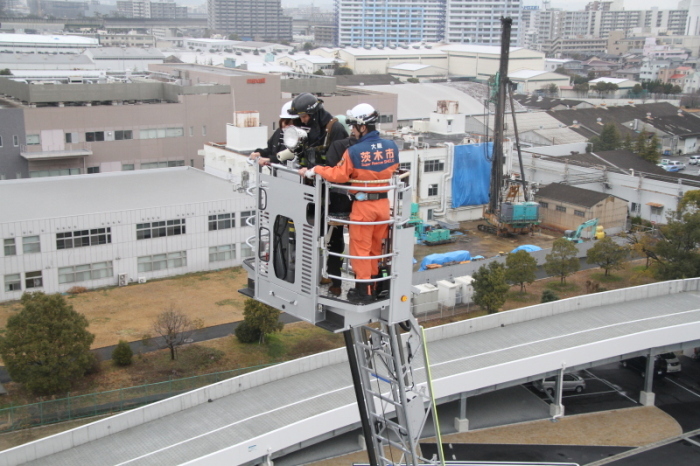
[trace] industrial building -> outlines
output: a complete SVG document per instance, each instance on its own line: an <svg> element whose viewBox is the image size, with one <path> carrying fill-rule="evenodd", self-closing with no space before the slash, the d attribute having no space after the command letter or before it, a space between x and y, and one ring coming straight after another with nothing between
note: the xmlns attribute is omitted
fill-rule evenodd
<svg viewBox="0 0 700 466"><path fill-rule="evenodd" d="M203 158L197 154L205 143L225 141L225 123L230 122L235 111L257 111L260 115L260 124L267 127L269 137L276 128L281 105L297 94L310 91L324 96L325 106L332 114L340 114L362 102L370 103L385 116L385 129L395 129L397 98L392 94L337 87L333 77L306 76L287 79L279 75L254 73L242 70L191 64L150 64L150 76L135 78L127 82L103 82L96 79L92 83L37 85L0 78L0 91L12 105L22 109L25 133L17 135L21 155L29 165L23 172L32 177L134 170L173 166L190 166L203 169ZM15 179L17 171L1 173L8 179ZM10 118L4 113L0 113L0 118Z"/></svg>
<svg viewBox="0 0 700 466"><path fill-rule="evenodd" d="M4 246L0 260L3 277L0 301L17 300L24 292L39 291L50 293L65 292L75 286L90 288L124 286L157 278L236 266L252 252L245 239L254 234L253 228L247 225L246 220L255 214L255 199L233 190L230 182L189 167L167 169L99 174L95 176L76 176L0 182L0 198L14 200L0 204L0 231Z"/></svg>
<svg viewBox="0 0 700 466"><path fill-rule="evenodd" d="M628 201L607 193L559 183L552 183L536 191L535 200L540 203L541 226L562 231L575 230L581 224L589 220L598 219L598 225L603 226L606 231L612 233L625 230L628 213Z"/></svg>
<svg viewBox="0 0 700 466"><path fill-rule="evenodd" d="M0 33L0 52L11 53L72 53L79 54L83 53L85 49L100 47L98 39L80 36L60 35L15 34L5 33Z"/></svg>
<svg viewBox="0 0 700 466"><path fill-rule="evenodd" d="M542 147L524 148L522 152L525 175L525 179L537 186L545 186L555 182L586 189L627 200L628 215L661 224L666 224L668 212L677 210L678 202L686 191L700 189L700 176L681 172L671 173L629 151L622 150L586 153L587 143L576 143ZM519 171L512 158L508 161L510 172ZM603 225L609 234L617 231L608 231L608 225Z"/></svg>
<svg viewBox="0 0 700 466"><path fill-rule="evenodd" d="M526 69L510 72L508 77L517 87L517 93L531 93L539 91L543 91L547 92L552 84L558 89L563 86L568 86L570 80L569 76L547 71Z"/></svg>
<svg viewBox="0 0 700 466"><path fill-rule="evenodd" d="M348 47L337 49L323 48L315 49L310 53L331 58L339 58L345 61L355 74L384 74L397 65L410 64L428 65L447 72L447 77L454 76L471 78L485 82L498 71L501 47L469 44L414 44L416 45L395 48L357 47ZM544 69L544 53L511 46L509 57L509 68L511 72L523 69L540 70Z"/></svg>

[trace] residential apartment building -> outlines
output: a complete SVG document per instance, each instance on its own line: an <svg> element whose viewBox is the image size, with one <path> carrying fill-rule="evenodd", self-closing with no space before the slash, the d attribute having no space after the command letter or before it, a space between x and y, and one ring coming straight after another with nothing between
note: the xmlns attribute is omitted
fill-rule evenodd
<svg viewBox="0 0 700 466"><path fill-rule="evenodd" d="M558 38L567 39L579 37L606 38L614 31L622 31L622 37L630 36L635 30L672 35L685 35L688 10L660 10L655 8L650 10L632 10L592 9L584 11L566 11L558 9L531 9L523 11L522 21L522 45L526 47L547 52L551 51L551 44Z"/></svg>
<svg viewBox="0 0 700 466"><path fill-rule="evenodd" d="M445 39L449 42L468 43L488 45L498 45L501 41L501 17L509 17L513 19L511 35L511 45L520 45L520 13L522 6L522 0L447 0L447 8L445 32Z"/></svg>
<svg viewBox="0 0 700 466"><path fill-rule="evenodd" d="M210 30L221 33L237 35L241 40L266 40L278 42L292 40L292 18L283 14L280 0L208 0L208 26Z"/></svg>
<svg viewBox="0 0 700 466"><path fill-rule="evenodd" d="M171 19L178 19L187 18L187 7L181 7L173 2L158 2L146 0L117 0L117 5L118 15L127 18L148 18Z"/></svg>
<svg viewBox="0 0 700 466"><path fill-rule="evenodd" d="M24 292L41 291L48 293L65 292L75 286L93 288L141 283L151 279L236 266L253 253L245 240L255 233L245 221L255 214L255 199L245 194L232 191L230 182L189 167L181 168L100 174L93 176L75 176L0 182L0 198L14 200L0 204L0 234L3 244L0 256L3 283L0 289L0 301L18 300Z"/></svg>
<svg viewBox="0 0 700 466"><path fill-rule="evenodd" d="M338 31L338 44L362 46L371 46L380 45L387 46L402 43L409 43L425 41L432 42L441 41L444 37L445 25L445 2L437 0L423 0L413 1L401 0L389 3L382 0L336 0L335 4L336 20Z"/></svg>
<svg viewBox="0 0 700 466"><path fill-rule="evenodd" d="M335 7L338 36L337 44L341 46L392 46L417 42L435 42L442 41L491 45L500 43L501 30L499 17L513 17L512 43L517 45L519 38L519 19L522 0L400 0L389 3L382 0L336 0Z"/></svg>
<svg viewBox="0 0 700 466"><path fill-rule="evenodd" d="M27 5L31 14L39 16L52 16L56 18L76 18L86 16L89 8L89 1L83 1L49 0L28 0Z"/></svg>

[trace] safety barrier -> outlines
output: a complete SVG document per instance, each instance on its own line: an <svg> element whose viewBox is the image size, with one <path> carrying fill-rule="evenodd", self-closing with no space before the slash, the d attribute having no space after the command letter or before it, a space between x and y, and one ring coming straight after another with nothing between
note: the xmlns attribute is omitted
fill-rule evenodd
<svg viewBox="0 0 700 466"><path fill-rule="evenodd" d="M121 412L168 398L173 396L262 368L271 366L276 364L268 364L190 377L96 393L40 402L27 405L15 406L0 409L0 433L9 432L24 428L35 427L88 417Z"/></svg>

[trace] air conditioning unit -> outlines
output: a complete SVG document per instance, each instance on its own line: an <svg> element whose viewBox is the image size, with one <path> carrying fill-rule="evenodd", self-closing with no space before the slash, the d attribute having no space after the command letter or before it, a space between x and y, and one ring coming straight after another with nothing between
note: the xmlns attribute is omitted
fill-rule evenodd
<svg viewBox="0 0 700 466"><path fill-rule="evenodd" d="M127 286L128 284L128 274L124 273L120 273L118 276L118 286Z"/></svg>
<svg viewBox="0 0 700 466"><path fill-rule="evenodd" d="M142 284L147 282L147 281L146 277L138 277L138 283Z"/></svg>

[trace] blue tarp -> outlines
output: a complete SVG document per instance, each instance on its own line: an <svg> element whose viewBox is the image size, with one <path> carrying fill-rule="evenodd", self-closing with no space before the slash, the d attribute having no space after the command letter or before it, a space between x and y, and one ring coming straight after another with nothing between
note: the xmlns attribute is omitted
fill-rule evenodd
<svg viewBox="0 0 700 466"><path fill-rule="evenodd" d="M489 202L489 193L492 159L493 143L482 143L478 144L460 145L454 147L454 167L452 181L452 208L475 205L481 205Z"/></svg>
<svg viewBox="0 0 700 466"><path fill-rule="evenodd" d="M534 245L521 245L512 250L511 253L515 253L521 250L527 251L528 252L532 252L541 250L542 248L538 246Z"/></svg>
<svg viewBox="0 0 700 466"><path fill-rule="evenodd" d="M438 264L442 265L446 263L453 262L459 262L472 260L469 251L460 250L462 251L455 251L446 253L436 254L432 254L425 257L422 261L420 266L419 271L423 271L427 269L427 265L432 264Z"/></svg>

